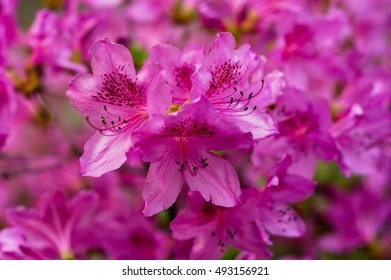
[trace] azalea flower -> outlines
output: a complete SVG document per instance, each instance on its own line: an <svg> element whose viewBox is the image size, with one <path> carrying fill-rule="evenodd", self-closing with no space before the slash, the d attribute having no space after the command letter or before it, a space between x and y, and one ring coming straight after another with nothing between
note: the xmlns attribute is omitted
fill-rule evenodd
<svg viewBox="0 0 391 280"><path fill-rule="evenodd" d="M93 75L78 75L71 82L67 95L76 108L84 115L89 123L98 132L85 144L85 151L80 160L82 175L99 176L109 171L119 168L126 160L126 154L132 146L131 133L140 126L153 114L165 114L172 102L161 75L150 72L146 69L137 75L134 66L132 58L129 52L124 46L112 43L107 39L96 42L90 49L92 62Z"/></svg>
<svg viewBox="0 0 391 280"><path fill-rule="evenodd" d="M241 198L241 204L231 208L224 208L205 201L198 193L189 193L190 208L182 210L170 225L174 238L181 240L194 239L190 255L190 259L218 259L223 256L228 246L251 252L258 258L266 259L270 257L270 253L266 246L271 244L267 234L259 223L259 213L257 210L257 199L259 195L258 191L254 188L244 189Z"/></svg>
<svg viewBox="0 0 391 280"><path fill-rule="evenodd" d="M292 164L292 160L290 157L286 157L270 171L268 183L261 190L259 206L259 212L261 217L262 225L270 234L289 237L301 237L305 232L305 225L303 221L298 215L290 206L289 204L294 204L302 201L310 197L314 191L315 186L315 182L312 181L299 175L288 173L288 167Z"/></svg>
<svg viewBox="0 0 391 280"><path fill-rule="evenodd" d="M85 238L84 231L91 229L90 225L92 221L93 214L96 209L98 200L97 196L93 193L84 192L80 194L70 202L62 192L47 193L41 197L39 205L36 209L27 209L21 206L9 210L7 214L7 219L10 224L21 231L26 237L27 242L29 246L45 254L47 258L53 259L60 258L73 258L75 253L74 250L78 243L83 243L83 238Z"/></svg>

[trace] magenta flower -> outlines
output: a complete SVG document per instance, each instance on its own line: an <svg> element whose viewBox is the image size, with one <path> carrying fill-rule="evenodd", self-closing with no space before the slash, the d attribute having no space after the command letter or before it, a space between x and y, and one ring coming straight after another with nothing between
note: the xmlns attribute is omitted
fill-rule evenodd
<svg viewBox="0 0 391 280"><path fill-rule="evenodd" d="M147 219L140 213L144 203L141 197L141 188L145 180L144 176L137 176L131 173L121 175L118 173L112 172L95 179L95 189L101 198L99 206L100 210L94 224L94 228L100 229L94 234L96 237L94 248L102 250L109 259L166 259L169 253L169 243L168 234L157 226L154 219Z"/></svg>
<svg viewBox="0 0 391 280"><path fill-rule="evenodd" d="M260 197L259 210L263 227L271 234L274 235L290 237L298 237L303 235L305 231L305 226L303 221L289 205L291 204L300 202L310 197L314 191L315 186L314 182L301 176L287 173L287 169L292 162L291 158L287 157L272 170L270 172L268 183L262 188Z"/></svg>
<svg viewBox="0 0 391 280"><path fill-rule="evenodd" d="M201 97L197 102L185 106L182 110L166 117L157 116L133 134L134 146L139 148L142 154L142 161L151 162L146 181L146 187L143 194L146 201L144 214L150 216L171 206L180 192L182 185L186 182L192 191L199 191L206 200L218 205L228 207L234 206L239 202L240 188L238 177L233 167L224 159L210 152L210 150L245 149L251 148L253 141L250 133L243 133L236 127L221 118L205 98Z"/></svg>
<svg viewBox="0 0 391 280"><path fill-rule="evenodd" d="M235 40L232 34L228 33L219 33L215 41L207 48L204 63L192 77L194 87L192 93L193 97L204 95L219 113L246 132L251 132L255 139L261 139L278 133L276 124L270 116L256 109L265 107L266 104L259 103L257 98L262 94L263 85L264 81L251 81L250 77L254 72L257 67L260 67L260 60L258 56L250 50L250 46L247 44L242 45L238 50L235 50Z"/></svg>
<svg viewBox="0 0 391 280"><path fill-rule="evenodd" d="M333 125L332 130L332 134L339 149L342 155L340 162L342 170L348 175L355 173L365 175L374 175L380 169L386 165L385 161L389 161L389 155L386 151L389 144L389 140L391 136L391 114L387 111L379 109L364 110L360 105L356 104L346 115Z"/></svg>
<svg viewBox="0 0 391 280"><path fill-rule="evenodd" d="M375 242L377 238L389 231L389 223L391 216L391 203L390 199L380 195L369 192L362 188L360 188L350 193L345 193L339 190L334 190L330 203L326 210L325 215L327 219L333 228L333 231L321 237L319 241L320 248L327 251L337 253L345 253L365 245Z"/></svg>
<svg viewBox="0 0 391 280"><path fill-rule="evenodd" d="M340 156L339 152L329 131L332 124L330 110L328 102L322 98L310 99L302 92L291 89L285 92L277 98L277 102L278 106L274 112L275 119L277 120L280 134L271 139L271 138L258 142L253 153L254 162L262 168L261 164L256 162L263 160L267 155L277 160L283 159L285 155L291 155L293 163L289 168L289 172L309 178L313 177L316 165L316 160L319 159L326 161L337 160Z"/></svg>
<svg viewBox="0 0 391 280"><path fill-rule="evenodd" d="M271 244L266 233L259 223L259 213L257 210L257 199L259 195L258 191L253 188L243 190L241 198L242 203L232 208L224 208L205 201L198 193L190 193L189 198L190 208L182 210L170 225L174 238L181 240L194 239L192 249L190 254L190 258L195 259L217 259L221 258L226 250L227 246L231 246L238 249L254 253L257 258L269 258L271 255L266 246Z"/></svg>
<svg viewBox="0 0 391 280"><path fill-rule="evenodd" d="M76 28L80 24L74 11L65 11L62 15L46 9L44 9L38 12L34 22L30 29L27 37L27 41L32 50L30 62L35 65L42 65L48 67L59 67L73 71L77 73L85 73L87 68L83 65L72 60L73 53L77 46L78 32L81 30Z"/></svg>
<svg viewBox="0 0 391 280"><path fill-rule="evenodd" d="M150 221L146 220L144 216L139 212L128 216L126 220L117 216L109 216L106 210L105 216L100 219L96 225L99 230L97 233L101 246L111 259L132 259L137 260L162 259L166 259L169 251L168 248L169 242L168 235L159 229Z"/></svg>
<svg viewBox="0 0 391 280"><path fill-rule="evenodd" d="M390 74L384 69L374 69L371 73L367 73L358 78L347 85L341 95L337 100L337 104L343 107L343 109L348 110L354 106L359 104L364 110L371 109L379 109L381 108L387 110L388 107L391 101L391 93L388 89L391 87Z"/></svg>
<svg viewBox="0 0 391 280"><path fill-rule="evenodd" d="M74 250L78 243L84 243L85 231L91 229L93 214L96 209L98 197L93 193L81 193L71 201L68 201L64 194L58 191L53 193L48 193L42 196L36 209L27 209L24 207L18 207L10 210L7 214L7 219L10 224L18 229L25 235L30 246L40 251L45 253L48 258L66 258L73 257L75 253Z"/></svg>
<svg viewBox="0 0 391 280"><path fill-rule="evenodd" d="M96 42L91 48L93 75L77 75L70 83L70 90L66 93L74 105L87 119L88 123L98 131L85 145L84 153L80 160L82 175L99 176L109 171L119 168L126 160L126 154L132 145L131 134L135 129L139 127L153 114L165 114L171 104L171 100L161 75L153 73L146 68L136 76L132 58L129 52L124 46L112 43L107 39Z"/></svg>

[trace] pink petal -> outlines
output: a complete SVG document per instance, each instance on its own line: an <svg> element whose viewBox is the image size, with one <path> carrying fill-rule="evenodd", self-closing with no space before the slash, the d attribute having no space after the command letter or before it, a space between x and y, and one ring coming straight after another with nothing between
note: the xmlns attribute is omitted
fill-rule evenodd
<svg viewBox="0 0 391 280"><path fill-rule="evenodd" d="M145 216L151 216L161 211L170 207L175 201L184 183L182 173L178 171L178 167L172 157L172 153L170 153L165 161L155 162L157 163L151 163L146 180L146 185L143 192L143 197L145 200L145 207L143 211Z"/></svg>
<svg viewBox="0 0 391 280"><path fill-rule="evenodd" d="M253 136L254 140L258 140L274 135L278 134L278 130L277 125L273 119L268 114L255 111L247 116L241 116L234 119L236 125L241 128L242 132L251 132Z"/></svg>
<svg viewBox="0 0 391 280"><path fill-rule="evenodd" d="M136 75L132 57L128 49L124 46L119 44L111 43L107 37L105 40L100 40L95 43L90 47L89 52L92 56L91 65L94 75L94 77L100 79L101 75L108 74L118 69L123 66L122 72L126 74L131 78L135 77Z"/></svg>
<svg viewBox="0 0 391 280"><path fill-rule="evenodd" d="M240 189L240 185L236 171L228 161L212 154L207 155L209 167L199 169L196 175L192 176L189 172L184 172L185 179L191 190L200 192L204 199L218 205L226 207L233 207L239 203Z"/></svg>
<svg viewBox="0 0 391 280"><path fill-rule="evenodd" d="M209 65L216 63L223 63L229 59L231 57L236 45L236 43L235 39L231 33L227 32L222 32L217 34L217 37L210 45L206 50L206 52L205 63Z"/></svg>
<svg viewBox="0 0 391 280"><path fill-rule="evenodd" d="M78 111L80 111L85 117L95 118L99 121L101 116L105 116L107 114L102 107L104 104L101 103L92 98L92 95L99 91L94 78L92 75L77 75L70 81L69 85L69 89L66 94L67 96Z"/></svg>
<svg viewBox="0 0 391 280"><path fill-rule="evenodd" d="M272 204L274 205L265 206L260 209L262 223L265 228L270 234L279 236L292 237L299 237L303 235L305 231L305 225L301 218L289 207L284 204L278 203Z"/></svg>
<svg viewBox="0 0 391 280"><path fill-rule="evenodd" d="M196 213L189 209L184 209L177 215L170 225L170 229L172 230L172 234L175 239L182 240L193 238L197 236L205 230L203 226L200 231L198 226L200 219L199 213Z"/></svg>
<svg viewBox="0 0 391 280"><path fill-rule="evenodd" d="M126 154L132 145L130 134L124 133L113 136L104 136L97 132L86 142L84 149L84 153L80 159L81 170L82 176L89 176L98 177L105 173L119 168L126 160Z"/></svg>
<svg viewBox="0 0 391 280"><path fill-rule="evenodd" d="M169 90L161 73L158 73L152 81L148 88L147 93L147 109L149 115L158 114L166 115L172 103L172 99Z"/></svg>
<svg viewBox="0 0 391 280"><path fill-rule="evenodd" d="M217 260L221 258L224 254L225 250L221 251L219 246L217 246L217 240L216 238L212 238L211 239L210 234L202 234L197 237L193 242L193 246L190 257L192 259L199 260L206 259L213 260Z"/></svg>

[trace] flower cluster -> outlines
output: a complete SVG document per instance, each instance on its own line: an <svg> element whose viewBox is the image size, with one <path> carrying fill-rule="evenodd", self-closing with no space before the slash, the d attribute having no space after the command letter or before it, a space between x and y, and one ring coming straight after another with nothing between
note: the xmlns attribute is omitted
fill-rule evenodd
<svg viewBox="0 0 391 280"><path fill-rule="evenodd" d="M333 0L329 1L293 0L264 1L194 0L106 0L22 1L0 0L0 259L172 259L363 258L378 259L391 258L391 176L391 102L391 58L390 27L391 9L387 0L369 1ZM29 22L22 21L26 8L36 9L35 17Z"/></svg>

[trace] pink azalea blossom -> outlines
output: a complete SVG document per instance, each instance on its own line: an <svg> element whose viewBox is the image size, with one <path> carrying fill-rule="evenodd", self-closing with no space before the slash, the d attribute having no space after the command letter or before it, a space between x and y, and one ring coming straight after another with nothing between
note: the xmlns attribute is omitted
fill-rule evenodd
<svg viewBox="0 0 391 280"><path fill-rule="evenodd" d="M333 125L332 133L338 148L341 152L342 156L340 163L345 174L348 175L355 173L366 175L371 175L376 173L391 156L385 152L390 142L391 132L391 117L390 113L384 110L376 109L365 111L360 105L356 104L346 115Z"/></svg>
<svg viewBox="0 0 391 280"><path fill-rule="evenodd" d="M271 244L265 231L259 224L259 213L257 210L257 199L258 193L256 189L251 188L243 190L241 198L241 204L232 208L224 208L205 201L198 193L190 193L189 198L190 204L190 208L182 210L170 225L174 238L181 240L194 239L192 248L190 258L195 259L217 259L221 258L226 250L227 246L231 246L238 249L251 252L258 258L266 259L271 256L266 246Z"/></svg>
<svg viewBox="0 0 391 280"><path fill-rule="evenodd" d="M97 234L100 241L100 245L111 259L132 259L139 260L162 259L166 259L168 256L168 248L169 242L168 235L162 231L150 221L146 220L144 216L140 213L129 216L125 219L117 216L111 216L106 214L106 215L100 219L96 225L99 230Z"/></svg>
<svg viewBox="0 0 391 280"><path fill-rule="evenodd" d="M339 152L329 131L332 124L329 105L326 100L319 98L312 100L306 97L304 93L290 89L287 89L277 100L278 106L274 112L275 119L277 120L280 134L271 139L258 142L255 148L253 155L254 163L261 168L266 155L274 158L280 160L287 154L292 157L293 163L289 168L290 172L310 178L314 175L317 159L321 159L327 161L339 159Z"/></svg>
<svg viewBox="0 0 391 280"><path fill-rule="evenodd" d="M20 230L26 237L28 243L31 247L44 253L49 258L66 258L77 253L73 251L78 242L83 243L84 230L91 230L92 217L97 205L97 196L93 193L81 193L71 201L68 201L64 194L60 192L53 192L42 196L36 209L27 209L21 206L9 210L7 217L8 222L13 226Z"/></svg>
<svg viewBox="0 0 391 280"><path fill-rule="evenodd" d="M315 186L314 182L301 176L294 174L287 173L289 166L292 162L291 158L287 157L274 168L270 171L268 183L261 190L261 196L259 206L259 212L261 217L262 225L270 234L289 237L299 237L303 235L305 231L305 225L303 221L293 209L288 205L291 204L300 202L310 197L314 191Z"/></svg>
<svg viewBox="0 0 391 280"><path fill-rule="evenodd" d="M147 123L133 135L134 146L139 148L142 154L142 161L151 162L146 181L146 185L143 195L146 201L144 214L150 216L171 206L175 201L184 183L188 184L191 190L200 192L207 201L211 200L213 204L229 207L236 205L239 201L240 189L238 177L233 167L224 159L210 152L210 150L220 150L249 149L252 145L252 138L250 133L243 133L239 129L223 119L219 115L208 102L206 98L202 97L197 101L185 106L182 110L166 117L157 116Z"/></svg>
<svg viewBox="0 0 391 280"><path fill-rule="evenodd" d="M389 198L384 198L380 195L374 194L360 188L350 193L345 193L339 190L335 190L331 197L332 199L328 206L325 216L333 228L331 232L323 236L319 241L319 245L322 249L330 252L341 253L348 252L360 246L366 245L375 242L376 238L380 237L382 233L386 233L385 229L389 228L389 223L391 215L391 202Z"/></svg>
<svg viewBox="0 0 391 280"><path fill-rule="evenodd" d="M171 100L161 75L144 70L137 75L134 67L132 58L128 50L124 46L112 43L107 39L96 42L91 48L93 75L78 75L70 83L70 90L66 93L74 105L87 119L91 126L97 130L96 134L85 144L85 151L80 160L82 175L99 176L109 171L119 168L126 160L126 154L132 146L131 133L140 126L153 114L165 114L170 106Z"/></svg>
<svg viewBox="0 0 391 280"><path fill-rule="evenodd" d="M98 178L94 178L94 185L97 192L100 197L100 212L98 213L93 227L99 229L95 235L95 240L92 240L93 247L103 251L111 259L166 259L169 253L169 241L168 234L159 228L154 220L145 218L141 212L143 201L141 197L141 187L144 180L144 176L138 176L134 174L128 174L108 173Z"/></svg>
<svg viewBox="0 0 391 280"><path fill-rule="evenodd" d="M72 61L72 56L77 43L77 33L75 27L78 23L76 15L70 11L66 11L62 16L50 10L41 10L37 15L34 22L29 31L27 39L28 43L32 50L32 53L30 59L30 63L34 64L60 67L74 71L77 73L82 73L86 72L86 68L82 64Z"/></svg>

